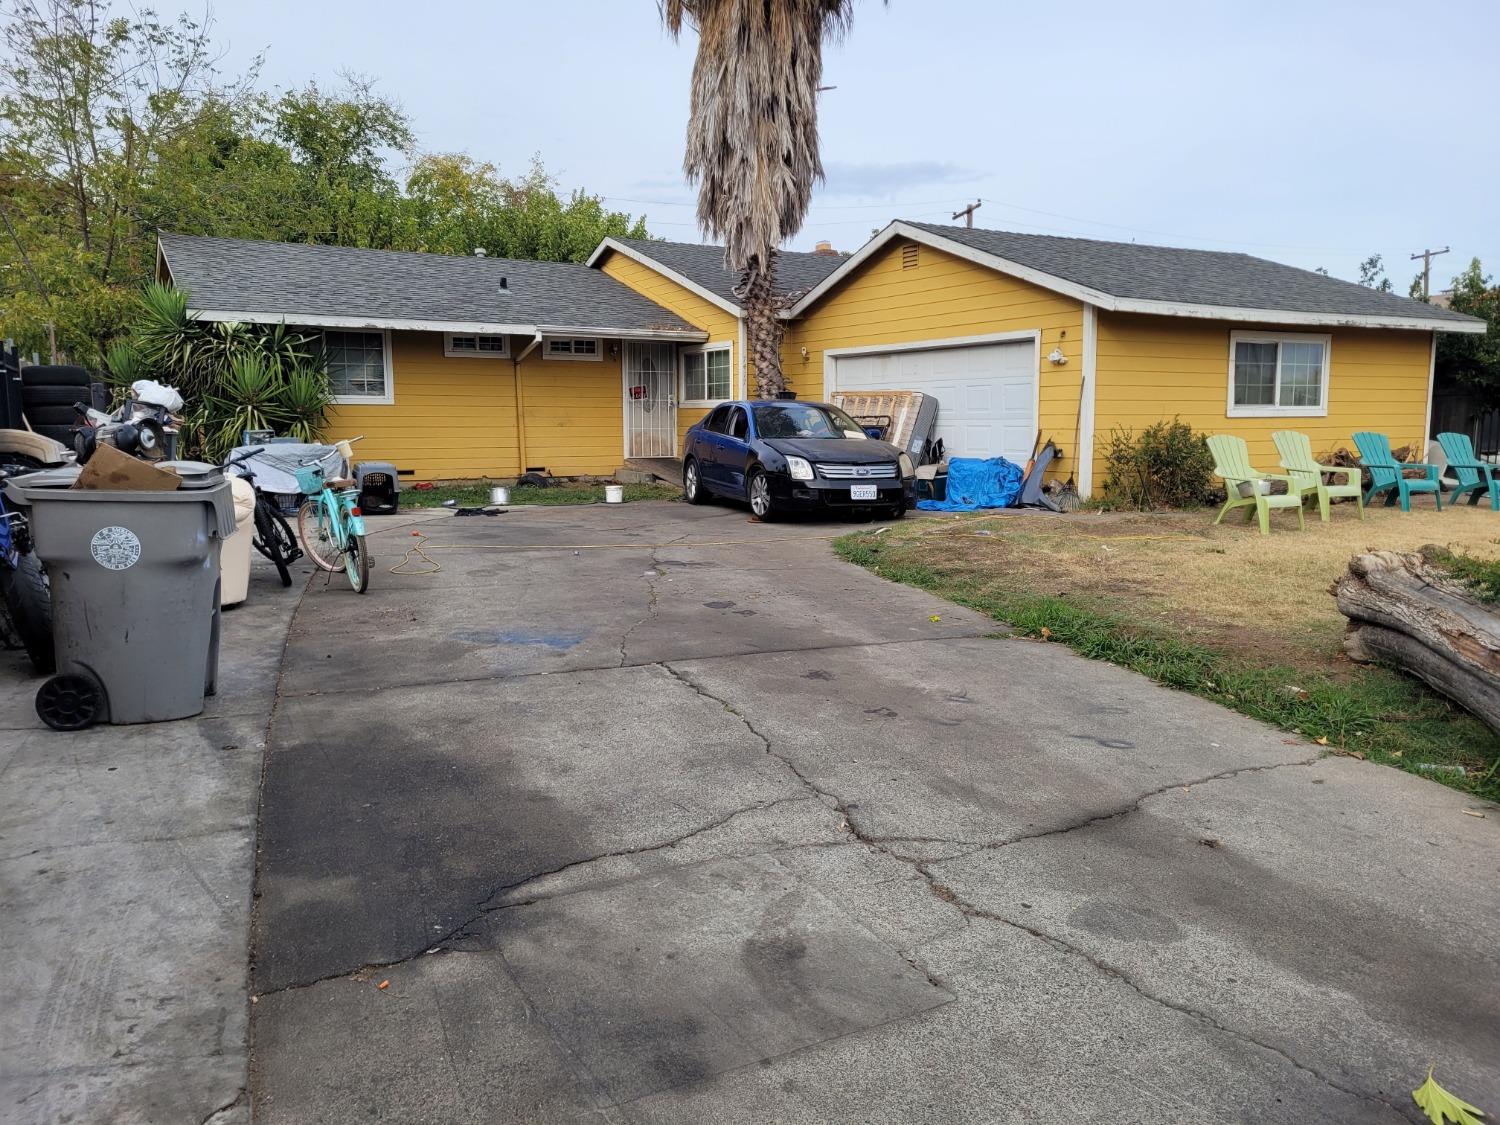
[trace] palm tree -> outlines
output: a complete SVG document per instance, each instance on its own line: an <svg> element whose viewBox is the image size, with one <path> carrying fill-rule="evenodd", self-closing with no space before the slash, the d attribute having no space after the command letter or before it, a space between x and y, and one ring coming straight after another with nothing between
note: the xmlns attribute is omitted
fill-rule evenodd
<svg viewBox="0 0 1500 1125"><path fill-rule="evenodd" d="M755 367L758 395L769 398L786 388L779 353L783 333L774 286L777 247L801 228L815 183L823 178L817 134L817 100L821 80L823 42L846 33L852 20L853 0L658 0L667 31L678 37L685 21L697 29L699 44L694 66L684 171L699 187L697 215L701 228L725 244L725 267L741 277L735 291L745 310L749 351Z"/></svg>

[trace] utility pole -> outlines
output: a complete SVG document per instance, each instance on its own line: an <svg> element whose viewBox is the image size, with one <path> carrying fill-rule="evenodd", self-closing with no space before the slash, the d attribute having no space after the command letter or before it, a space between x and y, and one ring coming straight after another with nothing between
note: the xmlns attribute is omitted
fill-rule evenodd
<svg viewBox="0 0 1500 1125"><path fill-rule="evenodd" d="M982 205L982 200L975 200L977 201L958 211L952 214L952 218L955 220L962 216L966 221L966 225L969 229L973 227L973 212Z"/></svg>
<svg viewBox="0 0 1500 1125"><path fill-rule="evenodd" d="M1425 249L1423 252L1411 255L1411 260L1415 261L1419 259L1423 261L1422 282L1423 299L1427 300L1430 296L1430 275L1431 259L1436 256L1450 252L1450 248L1446 246L1440 250Z"/></svg>

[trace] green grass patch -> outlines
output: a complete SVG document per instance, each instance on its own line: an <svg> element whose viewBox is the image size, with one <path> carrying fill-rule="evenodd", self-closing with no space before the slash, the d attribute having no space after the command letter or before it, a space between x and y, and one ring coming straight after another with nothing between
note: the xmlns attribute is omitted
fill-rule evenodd
<svg viewBox="0 0 1500 1125"><path fill-rule="evenodd" d="M1434 565L1449 572L1456 580L1468 587L1479 600L1488 604L1500 603L1500 561L1482 559L1441 548L1429 547L1424 552L1428 561Z"/></svg>
<svg viewBox="0 0 1500 1125"><path fill-rule="evenodd" d="M1010 625L1019 634L1065 644L1081 655L1130 668L1174 689L1188 691L1316 742L1408 770L1488 799L1500 800L1500 737L1466 712L1407 677L1387 669L1362 667L1342 675L1254 663L1242 657L1181 639L1156 622L1132 619L1127 613L1076 597L1058 597L1017 588L1025 576L1012 573L977 578L949 572L918 554L919 536L876 537L858 532L833 543L840 556L890 580L924 589Z"/></svg>
<svg viewBox="0 0 1500 1125"><path fill-rule="evenodd" d="M495 482L485 480L460 484L434 486L431 490L419 490L408 486L402 490L402 506L414 508L428 508L442 506L446 500L455 500L458 507L483 506L490 504L490 490ZM527 487L512 487L510 504L515 505L573 505L604 502L604 483L568 483L545 488ZM681 499L681 490L674 486L654 484L624 484L625 501Z"/></svg>

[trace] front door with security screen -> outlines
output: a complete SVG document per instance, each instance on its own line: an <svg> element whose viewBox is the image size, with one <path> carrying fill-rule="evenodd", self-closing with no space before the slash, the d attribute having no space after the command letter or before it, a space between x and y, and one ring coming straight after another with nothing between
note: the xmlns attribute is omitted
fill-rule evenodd
<svg viewBox="0 0 1500 1125"><path fill-rule="evenodd" d="M676 376L676 350L673 344L641 343L625 343L623 374L628 457L661 458L675 457L677 430L675 388Z"/></svg>

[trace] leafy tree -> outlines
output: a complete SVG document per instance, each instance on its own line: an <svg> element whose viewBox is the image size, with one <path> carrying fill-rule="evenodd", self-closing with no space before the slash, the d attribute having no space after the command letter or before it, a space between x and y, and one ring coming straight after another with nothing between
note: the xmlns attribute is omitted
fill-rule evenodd
<svg viewBox="0 0 1500 1125"><path fill-rule="evenodd" d="M477 162L463 154L430 154L418 158L406 182L406 199L412 243L406 248L464 255L479 247L498 257L559 261L583 261L605 237L647 238L646 221L606 209L600 198L576 190L564 201L539 160L534 159L527 175L519 180L505 180L493 164Z"/></svg>
<svg viewBox="0 0 1500 1125"><path fill-rule="evenodd" d="M518 181L503 180L496 169L463 156L415 156L411 121L398 104L358 78L331 92L313 84L273 97L254 89L259 60L233 81L220 78L209 26L184 16L166 22L146 8L115 16L106 0L0 0L6 20L0 69L0 304L5 334L42 353L95 364L135 314L141 286L154 277L156 231L468 254L478 245L500 255L581 261L605 234L645 235L645 225L580 191L562 198L538 162ZM404 186L391 169L394 158L412 162L412 172Z"/></svg>
<svg viewBox="0 0 1500 1125"><path fill-rule="evenodd" d="M0 207L5 229L0 248L0 286L7 331L27 344L64 354L95 355L133 299L140 279L150 274L149 221L141 212L146 174L161 146L171 144L191 122L201 98L217 83L207 27L184 16L166 23L148 9L116 17L101 0L13 0L4 14L6 59L0 105ZM231 104L245 93L242 84L219 89L219 97Z"/></svg>
<svg viewBox="0 0 1500 1125"><path fill-rule="evenodd" d="M769 397L786 387L779 356L784 324L779 320L774 284L777 248L802 227L815 183L823 178L817 129L823 41L847 31L853 16L853 0L771 0L749 4L736 0L661 0L660 10L670 35L679 36L685 23L696 28L699 40L693 73L684 171L699 187L697 215L702 228L725 243L725 266L741 276L737 291L745 308L748 342L760 396Z"/></svg>
<svg viewBox="0 0 1500 1125"><path fill-rule="evenodd" d="M1500 286L1493 285L1493 279L1484 274L1479 259L1474 258L1466 269L1453 279L1450 306L1453 310L1482 318L1488 322L1488 330L1484 335L1449 333L1439 334L1435 373L1442 380L1471 387L1489 403L1500 403Z"/></svg>
<svg viewBox="0 0 1500 1125"><path fill-rule="evenodd" d="M1380 292L1390 292L1393 287L1385 272L1381 255L1377 252L1361 262L1359 268L1359 284L1373 289Z"/></svg>

